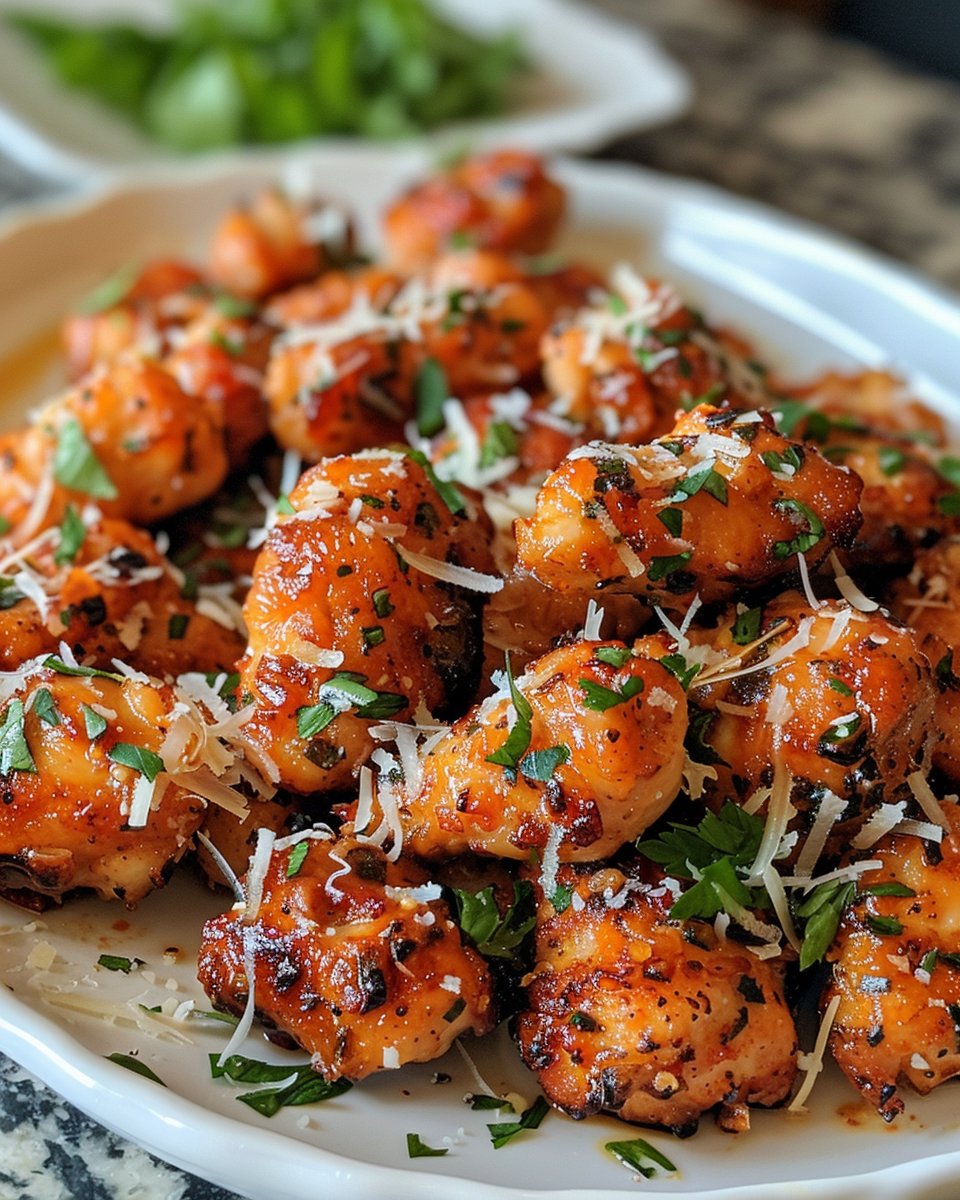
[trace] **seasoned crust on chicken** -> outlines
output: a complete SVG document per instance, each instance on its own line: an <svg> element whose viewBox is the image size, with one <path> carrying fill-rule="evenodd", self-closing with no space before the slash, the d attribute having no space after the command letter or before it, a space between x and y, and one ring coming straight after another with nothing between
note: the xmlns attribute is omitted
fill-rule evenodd
<svg viewBox="0 0 960 1200"><path fill-rule="evenodd" d="M432 713L458 715L474 695L480 678L482 594L435 578L416 566L416 556L488 573L492 566L485 526L451 510L420 464L404 454L385 452L327 460L306 473L289 496L295 514L279 519L259 557L245 609L250 644L241 665L241 691L253 697L253 715L246 728L249 739L274 759L282 785L300 793L326 792L347 786L375 747L368 729L389 716L411 717L422 704ZM310 721L298 714L313 708Z"/></svg>
<svg viewBox="0 0 960 1200"><path fill-rule="evenodd" d="M778 764L792 777L790 797L798 813L790 828L803 828L812 821L827 791L843 801L841 818L831 831L829 850L841 851L879 805L911 798L905 778L925 763L932 740L931 732L936 694L932 670L913 633L881 610L863 613L840 601L815 610L798 592L785 592L756 613L749 636L759 639L780 630L747 652L733 640L745 622L742 614L729 608L713 628L689 629L685 662L699 660L698 650L708 647L717 658L711 668L708 655L704 678L713 670L720 682L690 685L691 721L716 777L705 781L706 795L717 802L728 796L741 801L773 781ZM652 643L637 643L642 652L655 653Z"/></svg>
<svg viewBox="0 0 960 1200"><path fill-rule="evenodd" d="M732 598L737 590L769 583L794 569L799 552L811 567L825 558L833 544L846 544L859 526L859 479L827 462L816 451L783 438L775 431L770 418L701 406L682 418L668 437L635 448L595 443L571 453L540 489L533 517L515 523L519 564L551 588L588 592L607 587L651 598L666 609L686 608L697 594L704 603Z"/></svg>
<svg viewBox="0 0 960 1200"><path fill-rule="evenodd" d="M630 1122L665 1126L683 1134L693 1132L702 1113L720 1104L722 1121L743 1129L749 1125L748 1105L776 1106L787 1098L796 1073L796 1035L778 966L757 959L744 946L718 938L712 923L669 921L672 894L662 885L645 882L641 866L623 868L591 866L561 868L557 882L572 891L572 903L559 914L547 900L541 902L536 935L535 966L528 982L528 1008L517 1020L517 1037L522 1055L551 1102L578 1119L606 1110Z"/></svg>
<svg viewBox="0 0 960 1200"><path fill-rule="evenodd" d="M846 1076L887 1122L892 1121L905 1107L897 1089L904 1082L923 1095L960 1072L958 1021L960 998L960 814L955 804L945 804L948 833L940 845L911 836L889 835L870 849L870 856L882 865L859 876L857 901L846 911L829 957L833 960L832 976L823 998L823 1007L840 998L830 1039L831 1052Z"/></svg>
<svg viewBox="0 0 960 1200"><path fill-rule="evenodd" d="M14 670L24 661L43 653L55 653L62 640L75 654L108 671L116 658L141 671L164 678L189 671L215 672L230 671L246 645L239 632L199 611L195 601L184 597L179 574L158 551L151 536L124 521L73 512L83 538L69 561L61 561L65 550L61 529L53 528L34 543L34 551L11 566L11 574L0 574L0 670ZM36 597L23 592L24 580L32 580L46 598L44 613L37 605Z"/></svg>
<svg viewBox="0 0 960 1200"><path fill-rule="evenodd" d="M203 818L205 802L172 781L157 792L143 828L133 828L127 823L143 773L111 757L119 743L156 756L168 727L176 697L166 685L94 676L69 676L34 663L0 710L3 731L0 782L0 877L5 892L24 890L57 899L76 889L91 888L103 899L121 899L130 907L164 882L171 868L190 847Z"/></svg>
<svg viewBox="0 0 960 1200"><path fill-rule="evenodd" d="M427 876L414 864L389 862L378 848L345 837L338 841L310 838L302 865L293 871L290 847L273 853L264 881L262 901L248 924L242 912L231 911L206 923L199 958L199 978L216 1008L240 1014L244 1010L248 993L247 961L253 961L256 1010L261 1021L283 1031L313 1055L313 1066L327 1079L359 1080L379 1070L429 1060L443 1054L463 1032L484 1033L493 1026L490 974L480 955L461 943L460 932L440 898L437 886L422 890Z"/></svg>
<svg viewBox="0 0 960 1200"><path fill-rule="evenodd" d="M680 788L687 720L683 694L676 678L656 661L633 656L624 644L579 641L550 652L529 665L514 686L530 707L529 737L518 753L506 753L505 746L519 734L517 709L509 694L493 695L462 718L424 756L418 789L400 801L405 847L423 857L444 857L472 852L525 860L532 850L554 845L562 860L593 859L611 853L646 829L672 802Z"/></svg>
<svg viewBox="0 0 960 1200"><path fill-rule="evenodd" d="M383 217L383 232L390 261L405 270L415 270L427 265L459 236L481 249L538 254L548 247L565 211L565 191L545 173L541 158L519 150L503 150L467 157L409 189L389 206Z"/></svg>

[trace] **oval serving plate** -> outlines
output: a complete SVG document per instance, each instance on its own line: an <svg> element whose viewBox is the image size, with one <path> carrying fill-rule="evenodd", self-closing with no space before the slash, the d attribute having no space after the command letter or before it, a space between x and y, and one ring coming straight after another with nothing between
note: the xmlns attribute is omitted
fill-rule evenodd
<svg viewBox="0 0 960 1200"><path fill-rule="evenodd" d="M207 1055L223 1046L226 1028L213 1022L164 1023L141 1011L171 996L207 1007L193 970L200 925L225 905L185 869L168 889L149 898L133 914L85 899L37 919L0 903L0 1047L102 1123L180 1166L256 1200L310 1200L333 1187L350 1200L447 1200L453 1188L462 1199L623 1200L638 1193L629 1173L603 1152L603 1142L631 1136L629 1128L605 1117L577 1124L557 1114L499 1151L492 1149L485 1126L490 1114L470 1111L461 1098L479 1084L459 1056L377 1077L320 1107L284 1109L269 1121L237 1101L238 1088L208 1078ZM823 232L715 191L622 167L561 162L556 169L571 193L572 219L562 249L605 264L624 257L675 282L711 316L742 328L781 369L797 376L832 366L889 365L908 376L918 395L953 419L960 414L960 303L913 274ZM224 205L257 183L283 178L282 156L224 161L188 170L147 170L90 200L20 213L0 225L0 418L9 427L22 406L52 382L50 329L73 300L118 265L161 252L196 252ZM645 1194L752 1200L854 1200L867 1192L877 1200L923 1200L941 1195L960 1170L960 1135L953 1088L945 1086L926 1099L911 1097L899 1126L889 1130L867 1113L834 1068L827 1066L804 1116L754 1111L752 1132L739 1138L719 1133L706 1118L699 1136L682 1143L655 1131L646 1136L678 1163L679 1175L642 1181ZM423 154L340 150L313 154L298 167L323 193L351 204L368 245L375 237L377 210L427 162ZM469 1049L490 1087L533 1096L535 1087L503 1032ZM103 1059L114 1051L137 1054L168 1086L160 1087ZM146 965L129 976L96 968L103 952L143 959ZM406 1157L407 1132L451 1153L413 1163ZM301 1062L252 1035L246 1052L275 1062ZM437 1070L451 1076L450 1083L431 1082Z"/></svg>

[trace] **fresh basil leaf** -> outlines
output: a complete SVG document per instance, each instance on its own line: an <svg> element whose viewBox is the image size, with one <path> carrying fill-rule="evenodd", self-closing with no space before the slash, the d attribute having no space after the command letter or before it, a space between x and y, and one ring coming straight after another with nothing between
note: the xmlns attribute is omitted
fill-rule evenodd
<svg viewBox="0 0 960 1200"><path fill-rule="evenodd" d="M131 768L137 771L146 778L149 782L153 782L165 769L163 761L158 754L144 747L124 742L118 742L108 750L107 757L114 762Z"/></svg>
<svg viewBox="0 0 960 1200"><path fill-rule="evenodd" d="M505 1145L522 1132L539 1128L544 1118L550 1111L550 1106L543 1097L538 1097L531 1106L524 1111L518 1121L489 1124L488 1128L494 1149L498 1149Z"/></svg>
<svg viewBox="0 0 960 1200"><path fill-rule="evenodd" d="M457 905L461 930L474 944L481 954L491 957L513 959L518 949L536 923L533 885L528 881L516 881L514 885L514 898L506 912L501 916L492 885L473 893L456 888L452 889Z"/></svg>
<svg viewBox="0 0 960 1200"><path fill-rule="evenodd" d="M139 1075L165 1087L167 1086L152 1069L139 1059L130 1055L119 1052L115 1052L104 1056L106 1059Z"/></svg>
<svg viewBox="0 0 960 1200"><path fill-rule="evenodd" d="M558 766L569 761L571 756L570 747L561 744L541 750L528 752L520 762L519 767L520 774L531 781L546 782L552 778Z"/></svg>
<svg viewBox="0 0 960 1200"><path fill-rule="evenodd" d="M638 676L630 676L620 689L612 689L594 681L581 678L578 683L583 693L582 701L585 708L598 712L603 712L633 699L644 690L644 680Z"/></svg>
<svg viewBox="0 0 960 1200"><path fill-rule="evenodd" d="M59 541L54 556L55 565L62 566L73 563L84 542L87 530L85 524L72 503L67 506L64 517L59 529Z"/></svg>
<svg viewBox="0 0 960 1200"><path fill-rule="evenodd" d="M298 875L303 865L309 851L310 843L311 839L305 838L293 846L288 857L286 869L286 878L292 878Z"/></svg>
<svg viewBox="0 0 960 1200"><path fill-rule="evenodd" d="M448 1148L436 1149L425 1144L417 1133L407 1133L406 1140L408 1157L412 1159L424 1157L438 1157L445 1156L448 1152Z"/></svg>
<svg viewBox="0 0 960 1200"><path fill-rule="evenodd" d="M675 1164L661 1152L644 1139L638 1138L630 1140L612 1141L605 1144L605 1150L627 1168L648 1179L655 1176L657 1166L666 1172L672 1173L677 1171Z"/></svg>
<svg viewBox="0 0 960 1200"><path fill-rule="evenodd" d="M8 702L5 715L0 727L0 776L5 776L14 771L32 773L36 773L37 769L26 739L24 724L24 704L18 699L13 699Z"/></svg>

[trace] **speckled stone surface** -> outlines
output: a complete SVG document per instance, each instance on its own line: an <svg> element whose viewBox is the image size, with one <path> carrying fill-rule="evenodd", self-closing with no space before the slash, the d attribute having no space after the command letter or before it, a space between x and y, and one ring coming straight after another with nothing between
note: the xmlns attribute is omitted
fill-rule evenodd
<svg viewBox="0 0 960 1200"><path fill-rule="evenodd" d="M960 288L960 86L903 68L870 50L724 0L604 0L605 9L648 24L693 75L698 94L688 115L672 125L619 140L602 155L716 183L827 225L910 263L953 287ZM227 1193L155 1160L82 1116L0 1055L0 1200L230 1200ZM44 187L18 169L0 162L0 203L41 193Z"/></svg>

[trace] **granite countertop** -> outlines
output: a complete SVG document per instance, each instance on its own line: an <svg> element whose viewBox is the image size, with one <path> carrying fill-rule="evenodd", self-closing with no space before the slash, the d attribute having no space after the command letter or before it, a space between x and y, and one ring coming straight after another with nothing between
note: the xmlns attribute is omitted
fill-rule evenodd
<svg viewBox="0 0 960 1200"><path fill-rule="evenodd" d="M960 288L960 86L903 68L870 49L804 27L788 17L768 14L725 0L604 0L603 7L620 16L643 21L693 74L697 95L688 115L666 127L623 138L599 156L638 163L667 172L706 180L826 225L901 259L953 287ZM16 1065L0 1056L0 1200L231 1200L225 1192L162 1163L106 1131L70 1107ZM0 161L0 202L37 195L42 186L17 169Z"/></svg>

